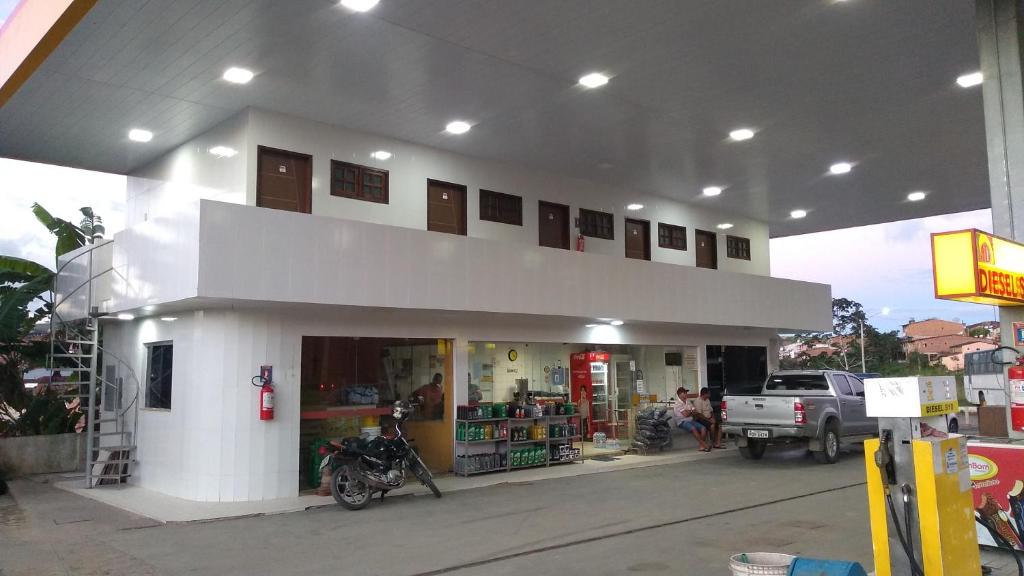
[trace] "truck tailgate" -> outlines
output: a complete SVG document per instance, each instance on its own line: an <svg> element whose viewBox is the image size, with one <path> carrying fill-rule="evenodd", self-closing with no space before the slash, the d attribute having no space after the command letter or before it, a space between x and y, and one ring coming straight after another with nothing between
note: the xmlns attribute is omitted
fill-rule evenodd
<svg viewBox="0 0 1024 576"><path fill-rule="evenodd" d="M766 395L766 396L726 396L728 418L727 423L734 426L747 424L769 426L794 426L794 407L795 397Z"/></svg>

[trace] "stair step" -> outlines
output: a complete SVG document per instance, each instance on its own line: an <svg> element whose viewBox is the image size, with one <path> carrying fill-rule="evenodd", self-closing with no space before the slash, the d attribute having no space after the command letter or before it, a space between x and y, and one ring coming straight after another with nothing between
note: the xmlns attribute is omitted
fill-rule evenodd
<svg viewBox="0 0 1024 576"><path fill-rule="evenodd" d="M72 353L55 353L50 355L51 357L58 358L92 358L93 356L92 354Z"/></svg>
<svg viewBox="0 0 1024 576"><path fill-rule="evenodd" d="M106 479L127 480L132 474L124 473L126 474L96 474L92 475L92 479Z"/></svg>
<svg viewBox="0 0 1024 576"><path fill-rule="evenodd" d="M94 450L124 451L134 451L137 447L133 445L115 445L113 446L98 446L94 447Z"/></svg>
<svg viewBox="0 0 1024 576"><path fill-rule="evenodd" d="M88 372L93 368L87 367L61 367L59 368L54 368L55 371L67 371Z"/></svg>
<svg viewBox="0 0 1024 576"><path fill-rule="evenodd" d="M118 464L134 464L138 463L138 460L130 459L119 459L115 460L94 460L90 461L90 465L95 465Z"/></svg>
<svg viewBox="0 0 1024 576"><path fill-rule="evenodd" d="M108 436L119 435L130 434L130 431L112 431L108 432L104 432L94 433L94 436Z"/></svg>

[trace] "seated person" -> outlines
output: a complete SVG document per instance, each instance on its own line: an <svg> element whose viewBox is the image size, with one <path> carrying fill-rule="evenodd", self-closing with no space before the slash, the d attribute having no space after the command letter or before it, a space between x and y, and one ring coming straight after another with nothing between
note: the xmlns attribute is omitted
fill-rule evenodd
<svg viewBox="0 0 1024 576"><path fill-rule="evenodd" d="M705 387L700 390L698 398L693 401L695 411L692 415L695 421L701 424L709 431L708 442L712 444L713 448L720 449L726 448L722 443L722 433L720 421L715 418L715 414L710 399L709 388Z"/></svg>
<svg viewBox="0 0 1024 576"><path fill-rule="evenodd" d="M699 451L706 452L710 452L711 449L705 441L707 431L705 426L694 420L694 416L696 409L693 403L688 396L688 390L684 387L679 387L676 392L677 398L673 406L673 412L677 427L682 430L691 433L697 440L700 446Z"/></svg>

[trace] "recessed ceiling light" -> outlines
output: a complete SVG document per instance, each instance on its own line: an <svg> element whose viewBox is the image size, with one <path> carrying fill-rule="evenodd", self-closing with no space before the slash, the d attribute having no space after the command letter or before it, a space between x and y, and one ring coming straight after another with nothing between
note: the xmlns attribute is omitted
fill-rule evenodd
<svg viewBox="0 0 1024 576"><path fill-rule="evenodd" d="M609 81L609 77L601 73L593 72L595 73L590 73L583 76L579 79L579 83L585 87L590 88L597 88L606 85Z"/></svg>
<svg viewBox="0 0 1024 576"><path fill-rule="evenodd" d="M725 230L733 228L734 225L731 223L722 223L717 225L717 228L720 229Z"/></svg>
<svg viewBox="0 0 1024 576"><path fill-rule="evenodd" d="M633 211L640 210L644 208L644 205L639 203L632 203L628 205L627 204L627 209Z"/></svg>
<svg viewBox="0 0 1024 576"><path fill-rule="evenodd" d="M379 150L372 153L371 157L377 160L386 161L392 157L392 153L388 151L384 150Z"/></svg>
<svg viewBox="0 0 1024 576"><path fill-rule="evenodd" d="M463 134L469 131L472 126L468 122L462 121L452 121L446 125L446 131L452 134Z"/></svg>
<svg viewBox="0 0 1024 576"><path fill-rule="evenodd" d="M704 196L712 197L717 196L721 194L724 188L717 186L709 186L704 188L702 192Z"/></svg>
<svg viewBox="0 0 1024 576"><path fill-rule="evenodd" d="M801 209L797 209L790 212L790 216L795 219L799 219L803 218L807 216L807 212Z"/></svg>
<svg viewBox="0 0 1024 576"><path fill-rule="evenodd" d="M160 320L167 322L172 322L177 320L177 318L175 317L161 317Z"/></svg>
<svg viewBox="0 0 1024 576"><path fill-rule="evenodd" d="M234 156L238 153L236 149L227 146L219 145L213 147L209 149L209 153L215 156L223 158L230 158Z"/></svg>
<svg viewBox="0 0 1024 576"><path fill-rule="evenodd" d="M829 167L829 172L834 175L840 175L849 173L852 169L852 164L845 162L839 162L834 164Z"/></svg>
<svg viewBox="0 0 1024 576"><path fill-rule="evenodd" d="M970 73L959 76L956 80L956 83L963 88L968 88L983 84L983 74L979 71Z"/></svg>
<svg viewBox="0 0 1024 576"><path fill-rule="evenodd" d="M236 67L231 67L224 71L222 78L229 82L237 84L246 84L252 80L254 76L253 72L247 69Z"/></svg>
<svg viewBox="0 0 1024 576"><path fill-rule="evenodd" d="M927 193L923 191L915 191L908 194L907 200L914 202L923 200L927 195Z"/></svg>
<svg viewBox="0 0 1024 576"><path fill-rule="evenodd" d="M130 130L128 134L128 138L133 141L143 143L151 141L153 137L153 133L147 130L135 128Z"/></svg>
<svg viewBox="0 0 1024 576"><path fill-rule="evenodd" d="M126 320L124 321L132 320L134 319L134 315L126 313L121 313L116 316L118 320Z"/></svg>
<svg viewBox="0 0 1024 576"><path fill-rule="evenodd" d="M599 325L595 324L591 323L592 324L586 324L585 327L588 328L594 328L598 326Z"/></svg>
<svg viewBox="0 0 1024 576"><path fill-rule="evenodd" d="M341 0L341 5L358 12L367 12L376 6L379 2L379 0Z"/></svg>
<svg viewBox="0 0 1024 576"><path fill-rule="evenodd" d="M613 326L620 326L624 324L624 322L620 320L614 320L609 323L609 324Z"/></svg>
<svg viewBox="0 0 1024 576"><path fill-rule="evenodd" d="M743 141L748 140L753 138L755 134L754 130L747 128L742 128L733 130L729 133L729 137L734 141Z"/></svg>
<svg viewBox="0 0 1024 576"><path fill-rule="evenodd" d="M147 305L143 307L144 312L145 311L151 311L155 310L156 307L153 305Z"/></svg>

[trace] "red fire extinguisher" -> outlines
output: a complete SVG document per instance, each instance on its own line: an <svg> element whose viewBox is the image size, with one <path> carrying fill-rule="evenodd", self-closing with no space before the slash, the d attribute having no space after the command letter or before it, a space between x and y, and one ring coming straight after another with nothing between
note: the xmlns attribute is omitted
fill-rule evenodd
<svg viewBox="0 0 1024 576"><path fill-rule="evenodd" d="M1011 419L1011 426L1013 430L1024 431L1024 357L1019 357L1016 364L1009 369L1008 374L1010 393Z"/></svg>
<svg viewBox="0 0 1024 576"><path fill-rule="evenodd" d="M260 375L253 377L252 384L260 388L259 401L259 416L261 421L268 421L274 419L274 391L272 377L272 367L268 365L263 365L260 370Z"/></svg>

